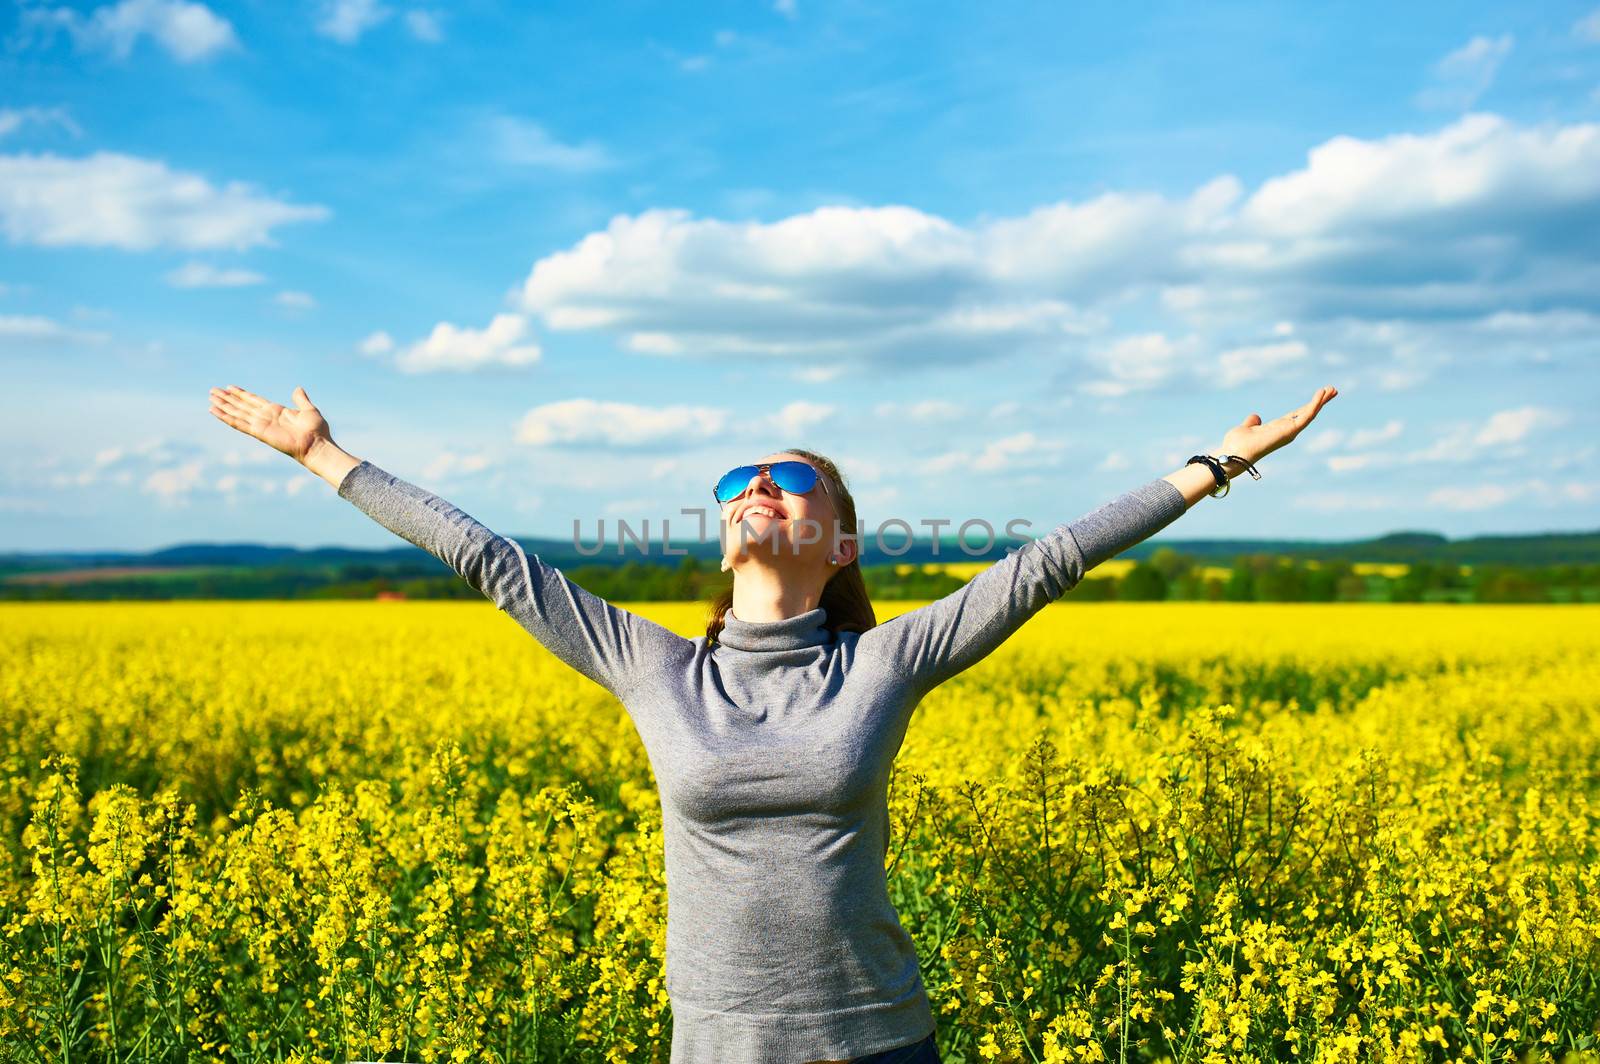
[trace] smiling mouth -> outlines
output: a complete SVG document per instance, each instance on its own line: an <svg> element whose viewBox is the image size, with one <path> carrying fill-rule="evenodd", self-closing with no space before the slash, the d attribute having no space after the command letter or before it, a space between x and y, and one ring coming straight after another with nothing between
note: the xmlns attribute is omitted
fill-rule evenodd
<svg viewBox="0 0 1600 1064"><path fill-rule="evenodd" d="M767 516L781 520L783 515L771 507L760 504L749 507L742 511L738 519L741 522L753 516Z"/></svg>

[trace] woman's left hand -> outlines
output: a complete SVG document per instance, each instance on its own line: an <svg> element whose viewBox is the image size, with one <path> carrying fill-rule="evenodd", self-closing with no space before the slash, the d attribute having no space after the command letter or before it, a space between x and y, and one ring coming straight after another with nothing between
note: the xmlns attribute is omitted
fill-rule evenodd
<svg viewBox="0 0 1600 1064"><path fill-rule="evenodd" d="M1338 394L1334 386L1324 386L1304 405L1284 415L1264 423L1258 414L1252 414L1224 436L1221 450L1223 454L1237 455L1253 463L1291 442L1312 421L1323 406Z"/></svg>

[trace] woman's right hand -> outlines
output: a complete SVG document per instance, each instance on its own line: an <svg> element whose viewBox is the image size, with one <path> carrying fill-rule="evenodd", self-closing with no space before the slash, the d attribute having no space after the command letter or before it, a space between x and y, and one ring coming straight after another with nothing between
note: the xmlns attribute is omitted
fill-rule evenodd
<svg viewBox="0 0 1600 1064"><path fill-rule="evenodd" d="M1221 453L1237 455L1253 463L1293 441L1305 427L1311 423L1325 404L1339 394L1333 385L1320 387L1310 400L1295 410L1264 423L1258 414L1252 414L1224 436Z"/></svg>
<svg viewBox="0 0 1600 1064"><path fill-rule="evenodd" d="M320 441L332 442L329 425L301 387L296 387L292 397L295 404L293 408L272 402L238 386L210 389L211 413L228 425L269 445L303 464Z"/></svg>

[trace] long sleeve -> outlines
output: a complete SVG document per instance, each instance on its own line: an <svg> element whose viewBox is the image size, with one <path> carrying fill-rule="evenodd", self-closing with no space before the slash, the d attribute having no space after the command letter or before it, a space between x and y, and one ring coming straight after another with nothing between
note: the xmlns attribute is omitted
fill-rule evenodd
<svg viewBox="0 0 1600 1064"><path fill-rule="evenodd" d="M397 535L437 557L513 619L559 659L621 698L645 668L670 667L693 651L690 641L651 621L617 607L572 583L560 570L530 556L512 539L495 533L447 501L364 460L342 478L337 493Z"/></svg>
<svg viewBox="0 0 1600 1064"><path fill-rule="evenodd" d="M858 637L858 653L886 661L921 691L928 691L985 658L1039 610L1077 585L1094 566L1153 535L1187 511L1185 496L1166 479L1157 479L1119 496L1082 517L1020 547L943 598L879 624Z"/></svg>

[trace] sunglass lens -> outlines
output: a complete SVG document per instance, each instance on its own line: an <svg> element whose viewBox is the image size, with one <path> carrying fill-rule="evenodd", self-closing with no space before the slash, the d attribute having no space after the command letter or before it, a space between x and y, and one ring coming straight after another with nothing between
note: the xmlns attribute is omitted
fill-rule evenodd
<svg viewBox="0 0 1600 1064"><path fill-rule="evenodd" d="M735 497L743 491L751 479L757 474L758 470L756 466L742 466L731 470L722 477L715 486L714 493L717 500L724 503Z"/></svg>
<svg viewBox="0 0 1600 1064"><path fill-rule="evenodd" d="M773 464L769 471L774 483L783 490L795 494L803 494L814 488L817 478L817 471L809 464L793 461L786 461Z"/></svg>

